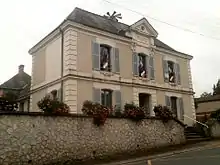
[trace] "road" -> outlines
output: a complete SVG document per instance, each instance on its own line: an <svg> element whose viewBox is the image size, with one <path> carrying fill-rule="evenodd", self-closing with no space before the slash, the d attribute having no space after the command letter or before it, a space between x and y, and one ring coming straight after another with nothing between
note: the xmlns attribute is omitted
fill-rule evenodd
<svg viewBox="0 0 220 165"><path fill-rule="evenodd" d="M157 155L153 157L147 158L147 157L135 160L127 160L124 162L117 162L103 165L220 165L220 145L218 142L218 145L213 146L201 147L200 149L190 150L183 152L172 154L165 156L167 155Z"/></svg>
<svg viewBox="0 0 220 165"><path fill-rule="evenodd" d="M218 148L207 149L198 151L195 151L179 154L168 157L162 158L157 158L153 160L150 160L150 162L147 164L153 165L209 165L207 164L214 165L220 165L220 147L216 147ZM141 162L143 163L135 164L136 165L146 165L147 163L145 162ZM151 161L151 164L150 163Z"/></svg>

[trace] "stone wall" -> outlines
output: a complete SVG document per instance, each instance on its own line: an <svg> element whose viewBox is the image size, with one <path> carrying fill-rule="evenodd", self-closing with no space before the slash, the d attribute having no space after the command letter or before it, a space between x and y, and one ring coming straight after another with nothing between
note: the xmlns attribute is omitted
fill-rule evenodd
<svg viewBox="0 0 220 165"><path fill-rule="evenodd" d="M98 127L92 123L92 118L80 116L46 116L42 114L0 114L0 165L10 164L21 165L30 164L38 164L36 165L49 164L55 162L63 162L68 160L91 159L108 155L112 155L125 152L135 152L141 150L145 150L153 148L178 144L185 142L184 129L182 125L173 120L166 123L164 123L160 120L155 118L145 119L138 123L136 123L128 119L116 118L108 118L104 126Z"/></svg>
<svg viewBox="0 0 220 165"><path fill-rule="evenodd" d="M213 121L213 122L210 127L210 129L211 137L216 138L220 138L220 123L217 121Z"/></svg>

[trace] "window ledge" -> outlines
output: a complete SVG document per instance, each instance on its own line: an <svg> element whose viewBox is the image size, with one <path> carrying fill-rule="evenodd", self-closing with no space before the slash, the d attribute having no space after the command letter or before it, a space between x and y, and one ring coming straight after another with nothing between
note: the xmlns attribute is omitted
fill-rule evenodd
<svg viewBox="0 0 220 165"><path fill-rule="evenodd" d="M94 73L106 76L110 77L113 76L118 75L119 77L119 73L115 72L101 71L93 71L93 73Z"/></svg>
<svg viewBox="0 0 220 165"><path fill-rule="evenodd" d="M133 79L136 80L140 80L146 82L150 82L148 81L152 82L155 82L155 80L149 78L145 78L137 76L133 76Z"/></svg>

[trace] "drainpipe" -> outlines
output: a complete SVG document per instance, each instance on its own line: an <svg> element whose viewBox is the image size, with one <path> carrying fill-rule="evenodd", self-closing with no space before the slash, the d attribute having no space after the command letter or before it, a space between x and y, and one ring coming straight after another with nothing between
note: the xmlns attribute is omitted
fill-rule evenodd
<svg viewBox="0 0 220 165"><path fill-rule="evenodd" d="M61 86L60 90L61 96L60 97L62 98L60 98L63 103L63 71L64 69L63 68L64 64L63 66L64 56L64 34L62 29L60 27L61 39Z"/></svg>

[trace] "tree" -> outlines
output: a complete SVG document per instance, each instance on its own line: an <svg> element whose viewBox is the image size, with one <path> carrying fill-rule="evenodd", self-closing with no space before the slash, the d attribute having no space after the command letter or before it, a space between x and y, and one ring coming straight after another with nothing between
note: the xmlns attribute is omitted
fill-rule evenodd
<svg viewBox="0 0 220 165"><path fill-rule="evenodd" d="M215 83L213 86L213 95L220 95L220 80L219 78L215 86Z"/></svg>
<svg viewBox="0 0 220 165"><path fill-rule="evenodd" d="M200 96L201 97L207 97L212 96L212 93L203 92Z"/></svg>

